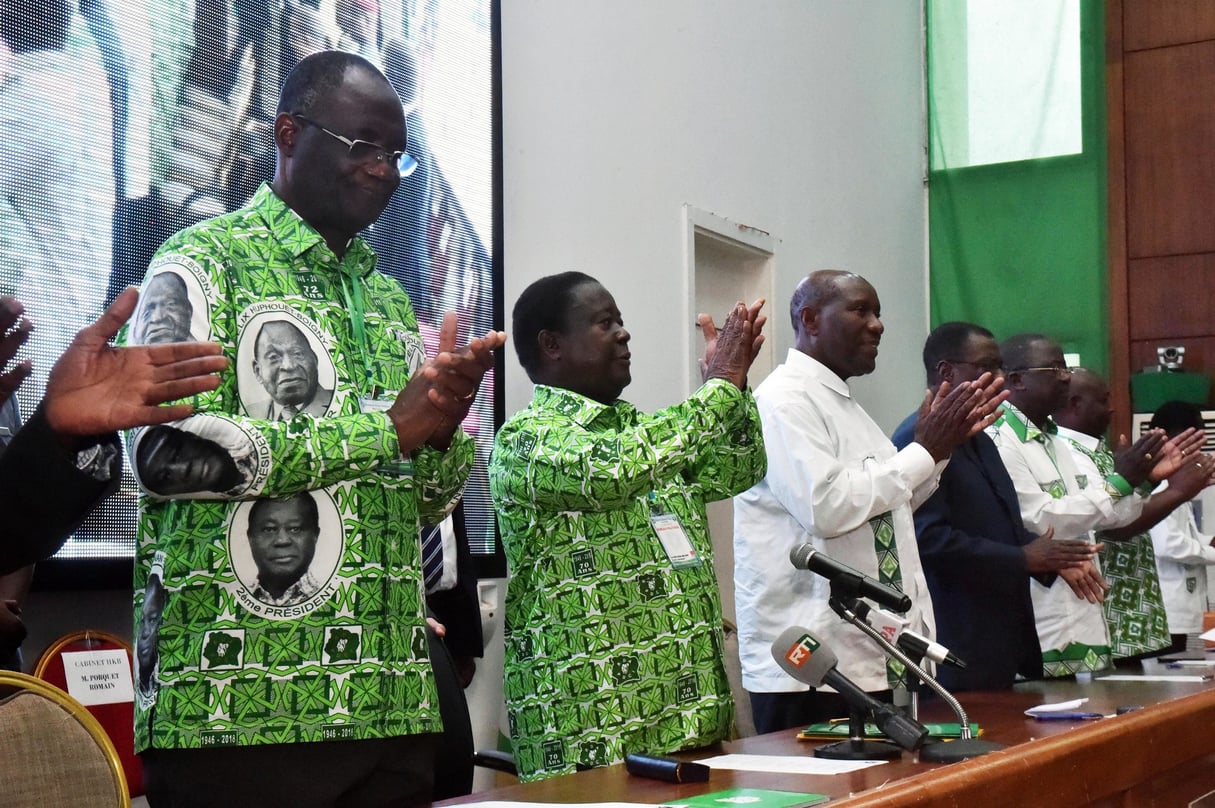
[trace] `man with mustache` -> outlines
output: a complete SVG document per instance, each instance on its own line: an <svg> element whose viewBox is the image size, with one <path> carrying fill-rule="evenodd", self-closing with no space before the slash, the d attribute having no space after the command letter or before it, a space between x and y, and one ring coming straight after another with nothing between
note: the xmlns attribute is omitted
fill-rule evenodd
<svg viewBox="0 0 1215 808"><path fill-rule="evenodd" d="M911 629L932 636L934 615L915 540L912 511L931 494L953 449L992 421L1002 395L992 374L927 395L920 409L915 441L899 452L853 397L846 380L873 372L883 329L878 293L863 277L839 270L819 270L804 278L794 292L789 309L796 340L786 359L755 391L769 457L766 478L734 499L735 583L743 684L750 694L757 731L764 733L848 715L847 705L837 694L812 691L783 673L772 658L771 643L789 625L805 625L838 653L840 668L863 688L889 700L902 671L886 664L870 639L838 618L829 607L830 585L826 579L790 565L789 550L806 543L866 575L904 591L914 604L906 615Z"/></svg>

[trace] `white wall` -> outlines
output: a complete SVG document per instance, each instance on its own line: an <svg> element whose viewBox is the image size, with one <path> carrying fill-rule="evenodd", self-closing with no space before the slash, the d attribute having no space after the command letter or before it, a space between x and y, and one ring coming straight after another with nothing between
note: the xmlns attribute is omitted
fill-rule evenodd
<svg viewBox="0 0 1215 808"><path fill-rule="evenodd" d="M614 293L633 337L633 384L624 394L644 409L664 406L682 398L685 340L693 337L683 269L681 206L684 202L769 232L781 242L776 256L778 300L770 301L770 335L781 358L792 341L786 306L795 283L811 269L835 267L857 271L873 282L883 301L887 333L877 372L857 385L862 400L882 426L891 430L916 403L924 382L917 357L926 331L921 38L920 4L906 0L662 0L509 0L503 3L504 236L506 316L525 285L546 274L576 268L599 278ZM508 414L530 400L530 384L509 350L505 376Z"/></svg>

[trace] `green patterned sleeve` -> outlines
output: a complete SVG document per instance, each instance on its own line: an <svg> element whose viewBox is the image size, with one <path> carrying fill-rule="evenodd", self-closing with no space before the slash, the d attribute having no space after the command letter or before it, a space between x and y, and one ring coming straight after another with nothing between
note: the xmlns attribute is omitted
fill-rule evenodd
<svg viewBox="0 0 1215 808"><path fill-rule="evenodd" d="M453 508L461 495L474 459L475 444L472 438L458 430L449 448L443 452L424 446L414 453L415 478L418 482L420 521L426 524L437 524Z"/></svg>
<svg viewBox="0 0 1215 808"><path fill-rule="evenodd" d="M729 498L750 488L763 479L767 468L761 421L753 394L749 389L743 392L745 406L734 409L735 417L726 430L715 438L692 466L690 474L692 481L701 485L705 501L712 501Z"/></svg>
<svg viewBox="0 0 1215 808"><path fill-rule="evenodd" d="M140 486L153 497L201 499L253 499L321 488L376 472L412 482L434 509L441 510L459 493L460 481L470 465L472 451L466 436L456 441L447 453L421 451L402 459L394 427L385 412L364 410L346 380L358 366L351 358L354 348L348 335L331 336L340 400L321 416L299 413L290 420L268 420L247 412L240 397L251 389L248 349L242 354L237 346L243 322L262 305L230 267L224 244L206 234L187 231L165 245L149 271L148 288L156 270L169 264L183 278L190 269L208 305L200 315L196 304L189 337L219 342L231 364L217 389L194 397L195 415L175 423L133 430L127 437L128 454ZM416 341L415 354L422 346L403 291L399 300L376 301L382 312L375 321L368 313L368 329L381 390L399 390L406 384L411 363L406 361L400 344ZM281 307L293 290L289 287L264 292L265 305ZM324 321L326 304L296 303L319 323ZM265 282L268 289L277 278L272 273ZM137 323L131 343L140 342Z"/></svg>
<svg viewBox="0 0 1215 808"><path fill-rule="evenodd" d="M639 419L637 423L623 428L591 431L555 410L523 411L500 430L490 464L490 486L496 501L505 504L521 503L547 510L605 511L619 508L637 496L653 490L672 475L690 469L714 442L727 439L738 409L744 406L743 393L725 381L706 384L686 401Z"/></svg>

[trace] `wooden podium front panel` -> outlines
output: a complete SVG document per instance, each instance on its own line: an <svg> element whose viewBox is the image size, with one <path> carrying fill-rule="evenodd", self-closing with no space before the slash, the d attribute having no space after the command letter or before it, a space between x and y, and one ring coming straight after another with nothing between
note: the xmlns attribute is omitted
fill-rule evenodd
<svg viewBox="0 0 1215 808"><path fill-rule="evenodd" d="M833 776L812 776L714 770L707 784L674 785L628 775L622 764L524 785L514 785L453 800L449 803L495 800L561 803L613 801L658 804L721 789L747 786L824 793L842 808L921 806L974 806L1019 808L1037 803L1061 806L1182 806L1215 789L1215 686L1211 683L1104 682L1099 679L1087 684L1065 681L1023 683L1010 692L961 694L959 698L972 721L983 725L985 740L1006 744L1008 749L956 764L920 763L914 755L849 774ZM691 760L723 752L769 755L810 755L817 744L797 741L794 730L725 743L722 748L679 755ZM1145 705L1141 710L1093 721L1039 722L1022 714L1028 707L1087 696L1084 709L1112 715L1118 707ZM947 706L937 701L925 704L920 714L923 721L952 721ZM1152 663L1150 672L1164 672Z"/></svg>

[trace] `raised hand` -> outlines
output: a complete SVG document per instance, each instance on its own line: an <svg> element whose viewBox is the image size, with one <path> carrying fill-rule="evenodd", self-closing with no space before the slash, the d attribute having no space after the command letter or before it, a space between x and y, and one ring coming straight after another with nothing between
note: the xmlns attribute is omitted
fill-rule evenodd
<svg viewBox="0 0 1215 808"><path fill-rule="evenodd" d="M761 298L749 307L739 301L728 315L722 328L718 330L709 316L703 314L698 318L706 341L706 348L702 363L702 376L705 381L715 378L724 378L740 389L745 389L747 373L763 341L761 331L767 317L758 314L764 303Z"/></svg>
<svg viewBox="0 0 1215 808"><path fill-rule="evenodd" d="M28 339L33 329L31 322L24 315L24 308L16 298L9 296L0 297L0 372L0 407L8 400L32 371L32 364L30 360L23 360L9 367L16 354Z"/></svg>
<svg viewBox="0 0 1215 808"><path fill-rule="evenodd" d="M1153 429L1144 433L1131 445L1125 435L1120 435L1118 443L1113 453L1115 471L1134 487L1148 479L1154 468L1161 460L1166 446L1167 436L1162 429Z"/></svg>
<svg viewBox="0 0 1215 808"><path fill-rule="evenodd" d="M458 316L454 311L444 315L436 356L427 360L411 378L388 411L396 429L402 452L408 454L425 442L437 448L446 449L456 429L466 416L472 405L484 374L494 366L493 352L506 343L506 333L492 330L461 348L455 348L458 335Z"/></svg>
<svg viewBox="0 0 1215 808"><path fill-rule="evenodd" d="M700 328L705 341L705 348L703 356L699 361L699 365L703 382L708 380L708 367L716 351L718 336L718 330L711 316L706 313L700 313L697 318L697 323ZM765 339L761 329L766 323L767 317L758 313L766 301L761 298L754 302L747 310L747 317L752 323L752 346L751 363L756 359Z"/></svg>
<svg viewBox="0 0 1215 808"><path fill-rule="evenodd" d="M957 446L992 423L998 415L998 407L1009 396L1002 388L1003 380L985 372L976 380L952 386L947 382L941 384L935 393L929 392L922 403L915 430L915 438L938 462L948 457Z"/></svg>
<svg viewBox="0 0 1215 808"><path fill-rule="evenodd" d="M1215 480L1215 458L1209 455L1200 453L1189 454L1167 478L1169 490L1174 490L1185 500L1192 499Z"/></svg>
<svg viewBox="0 0 1215 808"><path fill-rule="evenodd" d="M62 437L103 435L118 430L179 420L194 413L190 403L159 405L218 388L220 380L216 374L228 367L228 360L221 355L221 346L215 343L189 342L119 347L108 344L133 312L139 292L130 286L112 303L96 322L81 330L51 370L42 406L51 429Z"/></svg>
<svg viewBox="0 0 1215 808"><path fill-rule="evenodd" d="M1167 441L1159 453L1158 458L1149 475L1152 481L1157 482L1170 477L1196 455L1200 453L1206 437L1204 431L1196 428L1190 428Z"/></svg>

